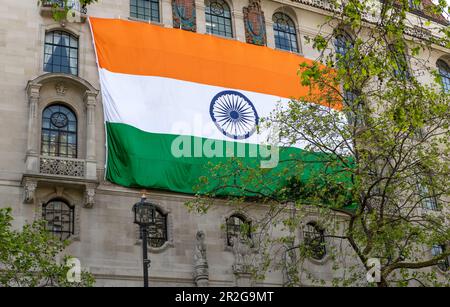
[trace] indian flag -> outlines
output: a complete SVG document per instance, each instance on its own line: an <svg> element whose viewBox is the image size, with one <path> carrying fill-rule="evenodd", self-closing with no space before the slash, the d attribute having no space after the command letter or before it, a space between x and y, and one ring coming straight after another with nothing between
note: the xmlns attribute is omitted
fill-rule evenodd
<svg viewBox="0 0 450 307"><path fill-rule="evenodd" d="M201 178L212 178L211 172L221 171L221 166L232 160L236 160L241 168L252 169L270 167L270 162L286 160L294 154L304 154L300 145L274 152L272 147L264 146L269 132L257 129L261 119L268 116L275 108L278 103L288 102L291 97L299 97L307 94L308 89L301 86L297 73L299 64L308 60L294 54L209 35L200 34L138 22L113 19L89 18L95 46L103 101L107 143L106 179L114 183L128 187L163 189L178 192L194 194ZM229 173L231 182L237 189L219 189L223 182L208 182L209 189L220 191L216 194L252 195L274 191L282 185L290 167L281 163L265 172L278 179L268 185L260 181L245 182L238 171Z"/></svg>

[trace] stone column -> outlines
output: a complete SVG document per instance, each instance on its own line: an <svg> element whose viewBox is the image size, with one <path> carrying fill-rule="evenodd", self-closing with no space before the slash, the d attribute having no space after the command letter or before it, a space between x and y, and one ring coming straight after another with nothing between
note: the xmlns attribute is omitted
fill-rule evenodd
<svg viewBox="0 0 450 307"><path fill-rule="evenodd" d="M275 48L275 42L273 26L272 16L266 16L265 24L266 24L267 45L267 46L271 48Z"/></svg>
<svg viewBox="0 0 450 307"><path fill-rule="evenodd" d="M197 28L197 32L200 33L206 33L205 14L205 5L204 1L195 0L197 1L195 2L196 8L196 12Z"/></svg>
<svg viewBox="0 0 450 307"><path fill-rule="evenodd" d="M86 172L85 176L89 179L96 179L97 176L96 171L96 138L95 115L96 99L97 93L92 91L86 91L84 98L86 105Z"/></svg>
<svg viewBox="0 0 450 307"><path fill-rule="evenodd" d="M38 105L40 97L40 92L41 84L28 84L27 90L29 106L28 127L27 140L26 163L26 173L39 173L39 164L38 141L38 134L39 130L38 123Z"/></svg>

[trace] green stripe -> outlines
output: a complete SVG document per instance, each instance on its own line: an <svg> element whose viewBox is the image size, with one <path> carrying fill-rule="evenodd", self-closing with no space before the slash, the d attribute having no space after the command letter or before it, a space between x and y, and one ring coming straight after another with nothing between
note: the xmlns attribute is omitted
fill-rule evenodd
<svg viewBox="0 0 450 307"><path fill-rule="evenodd" d="M242 150L242 146L239 150L235 142L223 142L222 157L175 157L171 150L174 141L180 140L178 135L149 133L126 124L106 123L107 132L108 158L106 178L110 181L123 186L137 188L150 188L161 189L190 194L198 193L203 194L215 191L225 184L237 186L224 189L220 189L216 195L227 195L250 196L271 194L284 186L286 179L296 175L295 163L291 159L313 159L317 156L297 148L280 148L280 164L276 167L249 175L248 172L231 174L238 169L259 170L261 161L269 160L260 156L266 152L264 146L245 144L245 157L230 158L230 154L226 157L227 149L233 148L233 153L236 157ZM189 136L183 138L184 142L189 141L193 144L202 144L199 148L213 141L208 139ZM301 177L306 178L311 176L321 168L317 163L311 163L309 169L303 169ZM207 183L201 185L204 189L198 190L200 179ZM226 181L219 180L216 176L225 176ZM194 156L194 149L185 151ZM254 156L256 151L259 157L249 157L251 152Z"/></svg>

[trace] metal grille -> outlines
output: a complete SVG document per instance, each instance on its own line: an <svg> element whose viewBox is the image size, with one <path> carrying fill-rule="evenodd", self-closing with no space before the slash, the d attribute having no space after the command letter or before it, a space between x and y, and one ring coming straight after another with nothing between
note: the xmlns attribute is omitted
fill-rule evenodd
<svg viewBox="0 0 450 307"><path fill-rule="evenodd" d="M246 236L250 239L251 239L251 230L250 232L251 223L244 218L243 216L239 215L231 215L226 221L227 244L229 246L233 246L232 238L239 238L241 234L245 234L243 235Z"/></svg>
<svg viewBox="0 0 450 307"><path fill-rule="evenodd" d="M64 106L60 105L53 105L48 107L43 111L42 122L41 145L41 151L42 155L72 158L77 158L77 120L75 115L71 110Z"/></svg>
<svg viewBox="0 0 450 307"><path fill-rule="evenodd" d="M439 269L440 269L445 272L449 271L450 265L448 257L439 261L437 265ZM444 253L445 251L445 246L443 245L434 245L432 248L432 256L435 257L436 257Z"/></svg>
<svg viewBox="0 0 450 307"><path fill-rule="evenodd" d="M66 240L72 235L74 234L74 207L70 206L65 202L61 200L52 200L47 203L43 205L42 216L45 221L47 221L47 230L49 231L62 240Z"/></svg>
<svg viewBox="0 0 450 307"><path fill-rule="evenodd" d="M44 56L44 71L56 73L64 73L76 75L78 74L78 39L74 36L68 33L61 31L54 31L46 33L45 39Z"/></svg>
<svg viewBox="0 0 450 307"><path fill-rule="evenodd" d="M158 248L164 245L164 243L168 240L167 219L167 215L165 215L159 210L155 208L155 224L148 227L148 243L151 247ZM142 232L140 235L140 239L142 239Z"/></svg>
<svg viewBox="0 0 450 307"><path fill-rule="evenodd" d="M325 241L324 230L314 223L309 223L304 227L303 231L305 243L308 248L311 252L311 257L317 260L320 260L324 258L326 254L326 246Z"/></svg>
<svg viewBox="0 0 450 307"><path fill-rule="evenodd" d="M227 37L233 37L232 25L231 20L231 13L230 9L228 5L225 1L221 0L213 0L209 1L206 1L205 13L206 25L206 32Z"/></svg>
<svg viewBox="0 0 450 307"><path fill-rule="evenodd" d="M159 2L158 0L130 0L130 15L131 17L143 20L158 22L160 21Z"/></svg>
<svg viewBox="0 0 450 307"><path fill-rule="evenodd" d="M275 44L276 48L289 51L295 52L299 52L299 50L297 38L297 34L295 24L291 18L285 14L281 13L275 13L273 16L273 20L274 24L273 27L275 38Z"/></svg>
<svg viewBox="0 0 450 307"><path fill-rule="evenodd" d="M450 92L450 67L444 61L440 60L437 61L437 65L439 72L440 76L441 76L444 89L445 92L448 93Z"/></svg>

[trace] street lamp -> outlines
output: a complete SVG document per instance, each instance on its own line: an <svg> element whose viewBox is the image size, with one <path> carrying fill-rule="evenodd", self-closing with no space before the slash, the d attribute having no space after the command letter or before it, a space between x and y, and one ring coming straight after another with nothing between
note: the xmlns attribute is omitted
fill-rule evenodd
<svg viewBox="0 0 450 307"><path fill-rule="evenodd" d="M151 203L146 201L146 196L147 195L143 194L140 201L133 205L134 223L139 225L140 229L140 232L142 236L143 258L144 285L146 289L148 286L148 269L150 265L150 261L147 254L147 247L148 227L154 225L155 225L155 205Z"/></svg>

